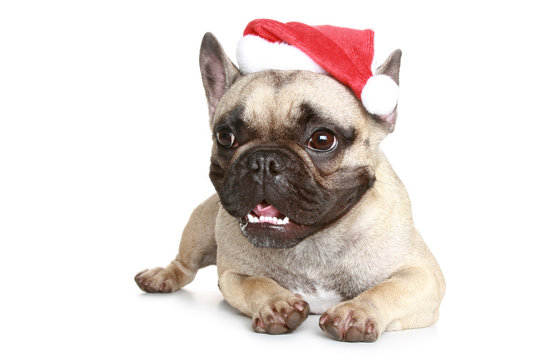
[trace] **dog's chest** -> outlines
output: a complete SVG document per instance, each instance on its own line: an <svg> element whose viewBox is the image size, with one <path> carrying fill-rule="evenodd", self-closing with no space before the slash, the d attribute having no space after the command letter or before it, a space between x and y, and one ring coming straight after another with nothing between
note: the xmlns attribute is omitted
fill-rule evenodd
<svg viewBox="0 0 540 360"><path fill-rule="evenodd" d="M330 274L318 269L283 264L279 267L267 267L265 276L272 278L280 285L292 292L301 296L309 305L311 313L321 314L325 312L329 307L339 303L349 297L342 293L340 286L341 280Z"/></svg>
<svg viewBox="0 0 540 360"><path fill-rule="evenodd" d="M361 291L365 290L356 273L346 264L336 262L330 263L321 261L321 259L291 258L274 259L272 266L266 263L266 276L271 277L282 286L290 291L299 295L310 305L310 312L318 314L322 314L330 307L339 303L357 296Z"/></svg>
<svg viewBox="0 0 540 360"><path fill-rule="evenodd" d="M374 251L368 251L359 243L356 247L351 244L346 247L335 245L320 246L314 242L297 245L297 249L277 256L267 257L265 263L266 276L271 277L283 287L301 296L309 305L312 313L324 313L328 308L341 302L352 299L364 291L379 283L387 277L388 272L384 263L378 261Z"/></svg>
<svg viewBox="0 0 540 360"><path fill-rule="evenodd" d="M330 307L355 296L360 292L355 281L351 281L351 274L346 271L336 269L329 271L323 267L318 268L295 266L286 266L284 263L283 266L270 269L268 267L266 276L272 278L279 284L290 291L301 296L309 305L312 313L322 314Z"/></svg>
<svg viewBox="0 0 540 360"><path fill-rule="evenodd" d="M305 292L305 289L291 289L292 292L299 295L309 304L310 308L310 312L316 314L322 314L332 306L337 304L343 301L343 297L334 290L329 290L322 288L315 288L314 290L310 289L310 291Z"/></svg>

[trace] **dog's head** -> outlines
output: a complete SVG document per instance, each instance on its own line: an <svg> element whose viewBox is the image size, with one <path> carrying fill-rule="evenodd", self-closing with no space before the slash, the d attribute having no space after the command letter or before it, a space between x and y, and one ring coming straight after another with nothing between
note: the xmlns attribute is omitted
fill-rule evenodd
<svg viewBox="0 0 540 360"><path fill-rule="evenodd" d="M361 103L349 89L329 76L305 71L267 71L243 75L228 58L214 36L209 33L203 38L200 55L200 66L210 114L210 123L214 140L211 159L210 178L217 191L222 205L229 214L238 219L240 227L251 243L259 247L283 248L292 247L310 235L337 221L353 207L372 186L375 180L373 163L378 144L387 133L393 130L396 112L384 117L375 117L367 113ZM401 52L397 49L377 71L398 80Z"/></svg>

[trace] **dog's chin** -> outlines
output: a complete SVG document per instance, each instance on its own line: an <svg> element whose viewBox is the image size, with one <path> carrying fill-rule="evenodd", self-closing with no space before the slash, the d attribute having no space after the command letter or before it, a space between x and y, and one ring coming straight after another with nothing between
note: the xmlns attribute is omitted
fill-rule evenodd
<svg viewBox="0 0 540 360"><path fill-rule="evenodd" d="M315 231L309 228L312 226L301 225L290 221L286 224L260 223L250 223L247 218L240 219L240 227L243 233L254 246L264 248L291 248L298 244Z"/></svg>

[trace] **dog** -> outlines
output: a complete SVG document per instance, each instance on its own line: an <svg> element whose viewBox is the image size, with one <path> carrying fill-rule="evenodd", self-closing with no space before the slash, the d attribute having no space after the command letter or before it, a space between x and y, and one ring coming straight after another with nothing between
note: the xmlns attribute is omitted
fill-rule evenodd
<svg viewBox="0 0 540 360"><path fill-rule="evenodd" d="M166 293L179 290L194 279L198 269L216 264L219 278L218 285L227 303L251 318L254 332L280 335L294 330L311 314L320 314L319 327L333 339L351 342L374 342L382 332L430 326L437 321L441 302L445 292L445 283L440 267L413 224L408 193L379 148L380 141L395 128L396 111L387 116L376 116L369 113L347 87L329 76L307 71L269 70L243 75L226 55L218 41L210 32L203 37L200 53L200 67L209 110L213 141L209 176L217 192L194 210L183 232L177 256L167 267L141 271L134 279L142 291ZM396 49L376 71L398 82L402 51Z"/></svg>

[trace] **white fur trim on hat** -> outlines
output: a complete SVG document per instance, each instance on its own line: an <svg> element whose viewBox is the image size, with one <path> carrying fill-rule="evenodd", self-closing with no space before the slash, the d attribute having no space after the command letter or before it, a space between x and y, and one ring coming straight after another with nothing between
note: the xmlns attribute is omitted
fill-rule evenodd
<svg viewBox="0 0 540 360"><path fill-rule="evenodd" d="M243 74L257 72L267 70L305 70L325 74L327 72L323 69L302 51L295 47L285 43L277 43L270 42L258 36L252 35L245 35L239 42L237 48L237 60L240 70Z"/></svg>
<svg viewBox="0 0 540 360"><path fill-rule="evenodd" d="M364 106L369 113L377 115L388 115L392 113L397 105L399 90L399 88L395 81L388 76L380 74L382 75L377 75L370 77L362 90L361 99Z"/></svg>

